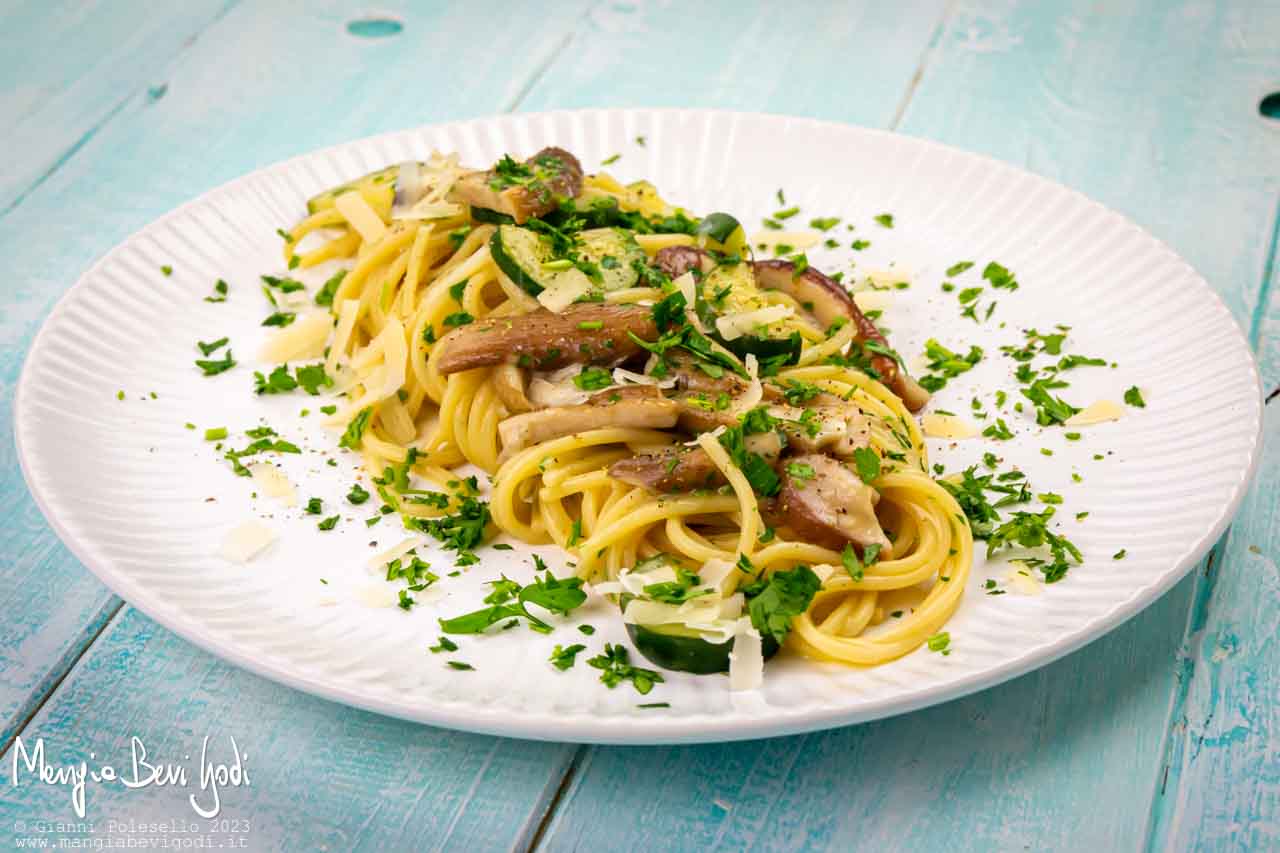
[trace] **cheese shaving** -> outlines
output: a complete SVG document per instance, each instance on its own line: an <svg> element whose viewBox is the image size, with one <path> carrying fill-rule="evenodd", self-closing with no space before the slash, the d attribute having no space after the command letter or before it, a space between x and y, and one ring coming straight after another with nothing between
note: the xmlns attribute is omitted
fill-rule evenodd
<svg viewBox="0 0 1280 853"><path fill-rule="evenodd" d="M270 497L279 498L285 506L295 506L298 501L296 489L286 475L276 466L266 462L258 462L247 466L255 483L263 493Z"/></svg>
<svg viewBox="0 0 1280 853"><path fill-rule="evenodd" d="M1110 400L1102 399L1091 404L1081 411L1067 419L1064 423L1068 426L1081 426L1090 425L1117 420L1125 413L1122 407Z"/></svg>
<svg viewBox="0 0 1280 853"><path fill-rule="evenodd" d="M724 340L733 340L749 333L757 327L770 325L793 315L795 309L786 305L773 305L767 307L745 312L720 316L716 320L716 326Z"/></svg>
<svg viewBox="0 0 1280 853"><path fill-rule="evenodd" d="M382 219L359 192L347 192L337 196L333 204L354 230L358 232L366 245L371 245L381 240L387 234L387 228Z"/></svg>
<svg viewBox="0 0 1280 853"><path fill-rule="evenodd" d="M332 375L340 357L346 352L352 335L359 312L359 299L348 299L343 301L339 309L338 321L328 356L325 363L325 372Z"/></svg>
<svg viewBox="0 0 1280 853"><path fill-rule="evenodd" d="M672 285L684 296L687 305L692 306L695 304L696 296L696 283L692 271L687 271L672 281Z"/></svg>
<svg viewBox="0 0 1280 853"><path fill-rule="evenodd" d="M243 523L230 531L224 540L219 550L219 555L230 562L247 563L262 552L276 540L276 534L272 529L254 519Z"/></svg>
<svg viewBox="0 0 1280 853"><path fill-rule="evenodd" d="M858 308L864 312L877 310L882 311L891 306L893 301L892 291L874 290L863 290L854 293L853 298Z"/></svg>
<svg viewBox="0 0 1280 853"><path fill-rule="evenodd" d="M948 439L967 439L978 435L979 431L973 423L959 416L934 413L928 413L921 418L921 427L924 434L930 437Z"/></svg>
<svg viewBox="0 0 1280 853"><path fill-rule="evenodd" d="M421 537L410 536L395 545L373 556L367 560L366 565L372 569L379 569L386 566L390 562L403 556L413 549L426 545L426 540Z"/></svg>
<svg viewBox="0 0 1280 853"><path fill-rule="evenodd" d="M318 358L324 354L324 348L332 328L332 318L325 312L312 312L298 319L293 323L270 336L260 352L260 360L279 363Z"/></svg>
<svg viewBox="0 0 1280 853"><path fill-rule="evenodd" d="M730 665L729 669L730 691L752 690L758 688L762 685L764 664L762 640L760 634L752 625L749 617L744 617L738 620L733 649L729 654Z"/></svg>
<svg viewBox="0 0 1280 853"><path fill-rule="evenodd" d="M553 284L542 291L537 295L537 301L550 311L554 313L561 313L571 305L576 300L590 291L591 287L591 282L583 272L575 268L564 272L555 277Z"/></svg>

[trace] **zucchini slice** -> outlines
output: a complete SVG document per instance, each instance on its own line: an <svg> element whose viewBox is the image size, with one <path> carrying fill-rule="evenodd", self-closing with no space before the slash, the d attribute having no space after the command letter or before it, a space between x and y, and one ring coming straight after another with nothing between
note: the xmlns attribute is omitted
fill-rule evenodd
<svg viewBox="0 0 1280 853"><path fill-rule="evenodd" d="M505 224L513 224L514 220L510 215L485 208L475 206L471 206L470 211L471 219L479 223L504 225Z"/></svg>
<svg viewBox="0 0 1280 853"><path fill-rule="evenodd" d="M734 639L723 643L712 643L691 632L686 635L678 630L678 626L646 626L627 624L628 635L636 648L649 662L665 669L696 674L710 674L728 671L730 666L729 655L734 645ZM779 645L771 635L765 633L762 637L763 658L767 661L779 651Z"/></svg>
<svg viewBox="0 0 1280 853"><path fill-rule="evenodd" d="M582 259L595 264L600 271L601 278L600 291L607 292L634 287L638 279L638 273L634 267L635 262L646 263L646 255L635 239L633 233L621 228L599 228L579 232L580 241L579 254Z"/></svg>
<svg viewBox="0 0 1280 853"><path fill-rule="evenodd" d="M332 208L336 197L341 194L353 191L373 191L377 193L385 192L394 197L396 180L399 173L399 165L397 164L368 174L320 193L307 200L307 209L309 214Z"/></svg>
<svg viewBox="0 0 1280 853"><path fill-rule="evenodd" d="M552 247L537 232L513 225L499 225L490 240L490 251L496 265L515 283L529 293L535 296L550 284L555 273L544 269L542 264L553 261Z"/></svg>
<svg viewBox="0 0 1280 853"><path fill-rule="evenodd" d="M626 627L630 638L636 649L648 660L661 668L696 674L709 674L729 671L730 665L729 655L734 646L734 639L719 643L706 640L696 631L678 623L651 625L628 623ZM637 564L632 573L643 575L659 571L671 565L666 555L657 555ZM766 661L778 652L780 646L772 636L765 633L762 637L763 654ZM618 601L623 612L636 596L624 593ZM671 577L669 572L663 576Z"/></svg>
<svg viewBox="0 0 1280 853"><path fill-rule="evenodd" d="M709 323L714 323L714 316L751 312L766 307L768 303L757 283L750 264L743 262L737 264L717 266L699 282L699 316ZM779 322L762 329L730 339L715 331L711 336L740 358L754 354L761 365L773 368L795 364L799 359L801 344L799 333L789 329Z"/></svg>
<svg viewBox="0 0 1280 853"><path fill-rule="evenodd" d="M496 264L509 278L529 293L535 296L545 289L554 287L558 277L575 268L565 259L557 258L549 241L532 229L503 224L498 227L490 241L490 250ZM592 293L602 293L634 286L639 277L633 263L637 260L643 262L646 256L630 232L619 228L602 228L583 231L577 234L576 252L580 260L594 265L599 272L598 278L593 280Z"/></svg>

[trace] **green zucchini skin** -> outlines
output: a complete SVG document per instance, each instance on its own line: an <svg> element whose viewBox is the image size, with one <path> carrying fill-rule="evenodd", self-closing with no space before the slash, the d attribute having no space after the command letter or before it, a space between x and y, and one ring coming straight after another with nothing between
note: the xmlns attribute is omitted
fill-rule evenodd
<svg viewBox="0 0 1280 853"><path fill-rule="evenodd" d="M727 672L730 664L729 655L733 648L734 640L716 644L699 638L662 633L658 628L631 624L627 624L627 630L633 645L650 662L665 669L696 674L709 674ZM779 651L779 645L771 635L763 635L762 640L763 657L767 661Z"/></svg>
<svg viewBox="0 0 1280 853"><path fill-rule="evenodd" d="M343 184L331 188L311 197L307 202L307 210L310 215L322 210L332 207L336 197L342 193L357 190L363 187L389 183L394 184L399 172L399 163L380 170L375 171Z"/></svg>
<svg viewBox="0 0 1280 853"><path fill-rule="evenodd" d="M495 263L510 279L527 292L535 296L543 290L545 285L541 278L541 263L550 259L549 252L544 250L536 233L513 225L500 225L490 239L490 251Z"/></svg>
<svg viewBox="0 0 1280 853"><path fill-rule="evenodd" d="M497 266L522 289L535 296L551 285L558 273L545 268L544 264L553 260L551 249L537 232L513 225L501 224L490 239L490 252ZM596 286L597 290L610 291L634 286L639 276L633 265L645 259L645 254L629 231L618 228L598 228L577 233L580 258L600 266L600 280ZM607 269L602 265L607 256L615 262Z"/></svg>
<svg viewBox="0 0 1280 853"><path fill-rule="evenodd" d="M469 209L471 217L474 221L487 224L506 225L514 224L514 219L510 215L485 208L473 206Z"/></svg>

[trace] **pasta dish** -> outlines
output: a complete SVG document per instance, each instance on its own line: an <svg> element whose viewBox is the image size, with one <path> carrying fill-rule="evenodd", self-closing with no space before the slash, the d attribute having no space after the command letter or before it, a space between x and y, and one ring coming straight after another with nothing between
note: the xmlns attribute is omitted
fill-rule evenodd
<svg viewBox="0 0 1280 853"><path fill-rule="evenodd" d="M313 379L335 397L328 418L346 447L360 453L373 488L411 529L430 533L474 562L473 549L500 533L525 543L558 545L579 581L548 576L527 599L555 612L585 584L615 600L636 650L664 669L698 673L729 672L734 688L758 685L765 661L783 645L811 658L867 667L910 653L940 632L960 602L972 559L973 535L955 496L932 478L916 413L929 398L846 287L802 258L759 258L738 220L727 212L698 216L670 204L647 181L624 185L605 174L586 174L572 153L549 147L522 162L506 156L489 169L465 169L452 154L394 166L313 197L306 217L281 235L290 269L338 260L344 267L316 297L324 309L284 323L269 347L278 363L318 358ZM482 631L510 613L443 627ZM519 583L490 603L510 611ZM478 480L464 475L477 468L490 477L485 503Z"/></svg>

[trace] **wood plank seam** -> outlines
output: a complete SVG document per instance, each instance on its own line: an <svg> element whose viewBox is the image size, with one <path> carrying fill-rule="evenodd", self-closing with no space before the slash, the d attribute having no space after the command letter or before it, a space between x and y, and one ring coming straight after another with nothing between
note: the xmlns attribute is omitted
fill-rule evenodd
<svg viewBox="0 0 1280 853"><path fill-rule="evenodd" d="M1208 621L1218 574L1212 570L1216 560L1225 553L1233 527L1229 527L1211 550L1203 571L1197 577L1177 662L1177 688L1171 699L1162 745L1162 762L1158 782L1153 788L1147 823L1145 851L1163 850L1172 835L1172 822L1177 819L1170 804L1178 803L1177 791L1182 782L1183 757L1188 747L1186 708L1195 674L1204 669L1201 635ZM1258 353L1261 343L1261 329L1268 307L1280 241L1280 200L1278 200L1270 232L1270 238L1254 309L1246 332L1250 346ZM1171 774L1174 788L1172 797L1168 789ZM1200 742L1205 738L1202 730Z"/></svg>
<svg viewBox="0 0 1280 853"><path fill-rule="evenodd" d="M888 126L891 131L897 130L933 56L935 55L955 10L957 0L949 0L942 13L920 58L918 65L909 81L902 98Z"/></svg>
<svg viewBox="0 0 1280 853"><path fill-rule="evenodd" d="M72 159L86 145L120 114L124 108L140 96L148 97L152 86L146 85L139 91L131 91L116 103L105 116L92 126L54 160L52 164L30 184L17 194L13 201L0 212L0 221L18 207ZM234 8L239 4L240 0L229 0L219 12L209 20L203 29L184 42L178 50L164 62L162 67L170 65L181 58L199 39L204 32L215 26Z"/></svg>
<svg viewBox="0 0 1280 853"><path fill-rule="evenodd" d="M562 55L577 33L576 29L570 29L556 44L553 49L549 51L547 56L543 57L535 67L528 80L520 88L509 104L502 107L502 112L507 113L514 112L527 97L537 84L553 66L558 58Z"/></svg>
<svg viewBox="0 0 1280 853"><path fill-rule="evenodd" d="M928 65L944 35L956 9L956 0L950 0L944 8L914 71L905 88L899 105L888 125L889 130L896 130L905 114ZM584 744L579 746L566 769L554 796L531 838L527 850L536 852L567 794L574 789L578 770L598 747ZM554 65L554 60L540 67L536 75L540 77ZM520 96L516 100L517 105L528 93L533 84L521 90ZM562 46L567 46L567 40Z"/></svg>
<svg viewBox="0 0 1280 853"><path fill-rule="evenodd" d="M1276 273L1277 254L1280 249L1280 197L1278 197L1268 249L1257 299L1252 315L1248 335L1250 345L1258 355L1261 342L1261 329L1269 304L1273 281ZM1264 382L1280 378L1263 376Z"/></svg>
<svg viewBox="0 0 1280 853"><path fill-rule="evenodd" d="M1153 783L1143 850L1154 851L1163 849L1170 830L1167 803L1176 802L1176 796L1166 799L1171 774L1175 792L1180 780L1180 763L1185 744L1178 731L1185 728L1185 710L1193 679L1201 661L1197 652L1200 636L1208 620L1208 610L1218 575L1213 569L1226 547L1231 531L1230 526L1207 556L1203 570L1197 573L1183 636L1175 664L1176 689L1171 699L1161 746L1162 759L1157 779Z"/></svg>
<svg viewBox="0 0 1280 853"><path fill-rule="evenodd" d="M563 774L550 799L543 805L537 824L532 833L526 836L523 832L515 848L521 851L534 851L538 849L551 822L558 811L559 805L575 781L580 766L588 755L589 745L581 744L576 749L566 766Z"/></svg>
<svg viewBox="0 0 1280 853"><path fill-rule="evenodd" d="M41 689L34 691L28 701L13 717L14 722L0 733L0 761L4 758L15 740L26 728L102 634L121 612L124 604L123 600L112 594L95 616L86 624L83 636L69 647L62 657L50 670Z"/></svg>

